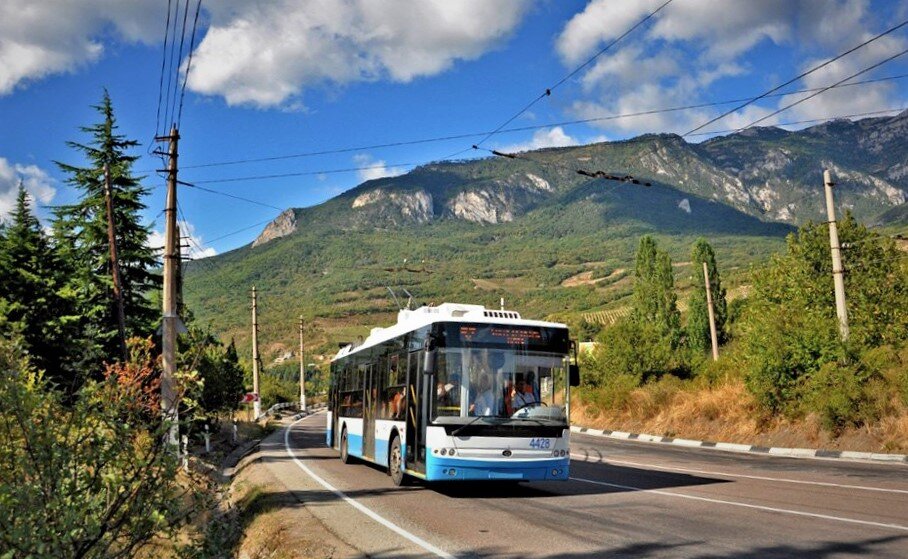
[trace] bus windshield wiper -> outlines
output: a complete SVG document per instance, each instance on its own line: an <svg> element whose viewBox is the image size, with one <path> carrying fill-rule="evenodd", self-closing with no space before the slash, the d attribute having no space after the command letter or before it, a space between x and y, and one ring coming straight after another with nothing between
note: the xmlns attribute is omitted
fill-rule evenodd
<svg viewBox="0 0 908 559"><path fill-rule="evenodd" d="M461 431L467 427L475 423L480 419L487 417L495 417L493 416L486 416L480 415L475 417L471 420L465 424L451 432L450 436L455 436Z"/></svg>

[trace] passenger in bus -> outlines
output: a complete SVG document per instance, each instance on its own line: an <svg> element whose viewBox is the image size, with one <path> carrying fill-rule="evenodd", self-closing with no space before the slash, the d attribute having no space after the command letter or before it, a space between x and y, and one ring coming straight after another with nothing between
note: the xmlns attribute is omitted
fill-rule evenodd
<svg viewBox="0 0 908 559"><path fill-rule="evenodd" d="M439 408L459 408L461 391L460 375L453 372L446 383L440 381L437 386L437 400Z"/></svg>
<svg viewBox="0 0 908 559"><path fill-rule="evenodd" d="M479 393L471 407L471 415L478 416L497 416L501 407L501 398L496 395L499 391L492 390L492 385L491 376L487 373L480 376Z"/></svg>
<svg viewBox="0 0 908 559"><path fill-rule="evenodd" d="M404 402L404 393L402 388L394 390L389 402L390 412L391 419L404 419L404 411L405 407Z"/></svg>

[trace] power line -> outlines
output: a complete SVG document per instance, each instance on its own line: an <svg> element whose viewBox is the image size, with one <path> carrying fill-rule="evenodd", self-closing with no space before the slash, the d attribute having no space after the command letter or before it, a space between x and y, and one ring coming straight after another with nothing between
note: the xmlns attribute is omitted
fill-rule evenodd
<svg viewBox="0 0 908 559"><path fill-rule="evenodd" d="M193 186L200 184L239 182L253 180L307 176L345 173L352 172L387 168L388 166L395 167L414 167L420 165L420 163L396 163L392 165L385 165L387 164L327 170L286 173L266 175L259 175L239 177L233 177L218 179L201 180L193 181Z"/></svg>
<svg viewBox="0 0 908 559"><path fill-rule="evenodd" d="M184 7L184 11L181 36L180 37L179 52L175 63L174 70L173 107L173 113L172 115L174 123L178 124L179 120L177 117L177 99L180 86L179 81L179 68L183 55L183 50L186 34L186 29L188 17L189 3L190 0L185 0Z"/></svg>
<svg viewBox="0 0 908 559"><path fill-rule="evenodd" d="M189 49L187 66L181 90L177 120L178 125L181 121L181 118L185 94L186 87L191 69L193 53L194 52L196 35L201 4L203 0L198 0L196 7L191 35L190 47Z"/></svg>
<svg viewBox="0 0 908 559"><path fill-rule="evenodd" d="M165 101L164 120L163 127L165 131L168 131L172 120L171 107L170 101L173 81L173 67L175 54L176 44L177 23L180 4L180 0L176 0L174 4L173 18L170 18L170 13L168 10L168 19L172 19L173 23L172 30L169 61L167 65L167 85L165 89ZM166 44L164 45L165 51L167 50Z"/></svg>
<svg viewBox="0 0 908 559"><path fill-rule="evenodd" d="M295 153L254 158L218 161L193 165L181 165L181 169L194 169L236 165L329 155L440 142L478 137L489 134L488 130L469 133L374 144ZM690 110L748 101L756 98L739 98L725 100L623 113L614 114L597 117L552 122L543 124L502 129L498 133L522 132L562 126L585 124ZM908 77L907 73L837 85L833 88L851 87L902 79ZM815 92L824 88L818 87L765 95L764 98L780 97L797 94ZM689 134L693 136L723 133L727 131L718 131ZM471 151L472 146L454 154L457 155ZM859 113L857 116L875 113ZM741 129L734 129L726 132L733 132ZM836 118L849 118L848 115ZM153 172L152 169L142 172Z"/></svg>
<svg viewBox="0 0 908 559"><path fill-rule="evenodd" d="M630 28L606 45L586 61L543 92L524 107L497 127L476 143L476 145L481 145L486 141L528 110L542 99L551 95L552 91L564 83L598 58L616 44L644 24L672 2L674 0L666 0L663 4L640 20Z"/></svg>
<svg viewBox="0 0 908 559"><path fill-rule="evenodd" d="M781 84L770 89L764 93L748 101L713 118L682 135L682 137L686 137L727 116L789 85L859 49L895 31L908 24L908 20L906 20L875 36L816 66Z"/></svg>
<svg viewBox="0 0 908 559"><path fill-rule="evenodd" d="M181 181L180 184L197 190L222 196L234 199L280 211L283 211L287 208L282 208L259 201L212 189Z"/></svg>
<svg viewBox="0 0 908 559"><path fill-rule="evenodd" d="M160 76L159 81L159 89L157 105L156 121L155 136L158 136L160 131L160 122L162 99L164 87L163 88L165 69L165 65L167 58L167 45L169 36L170 18L170 13L172 0L168 0L167 15L165 24L164 45L162 52L162 59Z"/></svg>

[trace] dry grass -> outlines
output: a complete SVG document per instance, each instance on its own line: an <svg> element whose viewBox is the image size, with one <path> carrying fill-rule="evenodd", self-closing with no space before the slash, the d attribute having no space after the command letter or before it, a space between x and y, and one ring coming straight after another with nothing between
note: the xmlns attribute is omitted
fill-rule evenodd
<svg viewBox="0 0 908 559"><path fill-rule="evenodd" d="M606 410L578 399L573 402L572 419L574 423L594 428L634 432L691 439L769 446L840 449L862 451L908 453L908 409L901 405L895 414L886 416L873 425L845 430L837 438L823 429L819 418L812 414L796 420L764 416L741 379L730 379L711 387L698 387L675 380L663 380L634 390L621 400L623 404Z"/></svg>

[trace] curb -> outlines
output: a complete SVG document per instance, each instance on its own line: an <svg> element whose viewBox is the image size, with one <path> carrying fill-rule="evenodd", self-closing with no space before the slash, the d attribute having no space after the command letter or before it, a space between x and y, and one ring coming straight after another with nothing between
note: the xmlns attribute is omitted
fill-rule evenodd
<svg viewBox="0 0 908 559"><path fill-rule="evenodd" d="M571 432L622 440L628 440L662 444L668 444L691 448L702 448L730 452L798 458L809 458L831 460L868 461L901 464L908 464L908 455L834 450L778 447L769 447L753 445L704 441L607 430L593 429L576 426L570 426Z"/></svg>

